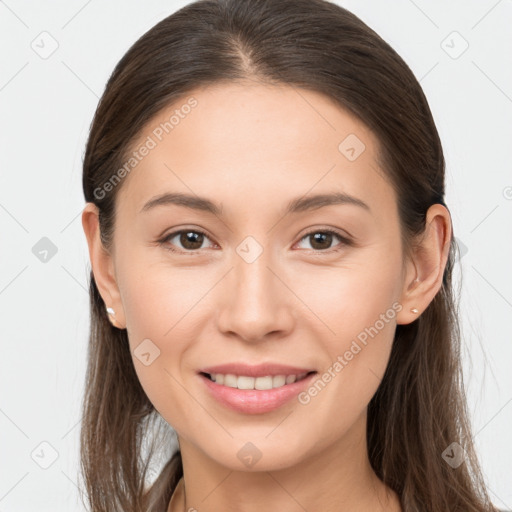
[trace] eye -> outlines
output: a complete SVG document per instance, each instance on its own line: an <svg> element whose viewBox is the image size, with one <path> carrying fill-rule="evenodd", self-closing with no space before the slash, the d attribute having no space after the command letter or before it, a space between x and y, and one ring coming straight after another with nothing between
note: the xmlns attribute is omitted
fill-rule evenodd
<svg viewBox="0 0 512 512"><path fill-rule="evenodd" d="M208 239L207 235L203 231L196 229L184 229L169 234L159 241L159 243L172 252L186 252L191 253L203 248L202 245L205 238ZM175 250L172 246L176 244L170 241L174 239L177 238L177 241L182 244L182 250Z"/></svg>
<svg viewBox="0 0 512 512"><path fill-rule="evenodd" d="M171 252L187 253L191 254L205 248L202 247L204 240L210 238L203 231L196 229L183 229L166 235L163 239L159 240L159 244ZM325 230L317 229L311 231L302 237L300 242L307 239L312 240L312 249L316 252L330 252L340 250L345 246L353 244L350 239L334 230L328 229ZM340 241L339 247L333 249L330 247L333 240L333 236ZM178 241L182 247L177 249L173 248ZM171 240L176 239L174 243Z"/></svg>
<svg viewBox="0 0 512 512"><path fill-rule="evenodd" d="M346 245L351 245L351 240L348 238L333 230L325 230L317 229L311 231L302 237L301 241L308 239L311 241L312 249L318 252L330 252L340 250ZM333 236L339 239L341 242L337 248L332 249L330 246L333 240Z"/></svg>

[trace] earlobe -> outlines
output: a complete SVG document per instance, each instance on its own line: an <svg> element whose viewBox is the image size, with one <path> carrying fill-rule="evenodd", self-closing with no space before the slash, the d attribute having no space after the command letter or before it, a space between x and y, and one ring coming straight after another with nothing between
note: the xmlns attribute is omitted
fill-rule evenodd
<svg viewBox="0 0 512 512"><path fill-rule="evenodd" d="M99 221L99 212L98 208L95 204L88 202L82 213L82 225L87 241L92 272L99 292L105 304L105 308L111 308L112 311L107 311L110 320L115 327L122 329L124 324L124 314L119 290L114 271L114 264L112 256L105 248L102 243L100 238ZM115 316L111 313L115 310Z"/></svg>
<svg viewBox="0 0 512 512"><path fill-rule="evenodd" d="M107 307L106 310L109 317L110 322L116 327L121 329L124 327L120 327L115 317L115 313L116 314L113 308L111 307Z"/></svg>
<svg viewBox="0 0 512 512"><path fill-rule="evenodd" d="M413 261L409 262L410 268L405 281L401 299L403 308L397 317L397 324L408 324L415 320L428 306L439 291L442 285L443 276L449 252L452 233L451 226L451 218L448 210L442 204L433 204L427 212L425 230L414 252ZM417 309L417 313L412 310Z"/></svg>

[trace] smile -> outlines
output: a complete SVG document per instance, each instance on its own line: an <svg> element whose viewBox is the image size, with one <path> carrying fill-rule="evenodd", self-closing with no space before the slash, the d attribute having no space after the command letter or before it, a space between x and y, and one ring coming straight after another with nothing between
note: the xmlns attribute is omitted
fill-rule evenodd
<svg viewBox="0 0 512 512"><path fill-rule="evenodd" d="M208 395L221 405L237 413L250 414L260 414L273 411L287 404L309 385L317 372L313 371L307 373L254 377L242 375L213 373L200 372L198 376L202 382Z"/></svg>
<svg viewBox="0 0 512 512"><path fill-rule="evenodd" d="M300 374L282 375L255 377L240 375L215 373L209 374L204 374L217 384L233 388L244 390L268 390L282 387L304 379L308 374L307 372Z"/></svg>

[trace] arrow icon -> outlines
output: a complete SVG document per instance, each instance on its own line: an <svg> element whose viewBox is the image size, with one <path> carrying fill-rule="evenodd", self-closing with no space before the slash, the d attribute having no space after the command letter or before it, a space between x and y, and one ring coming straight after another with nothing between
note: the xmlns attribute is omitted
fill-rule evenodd
<svg viewBox="0 0 512 512"><path fill-rule="evenodd" d="M145 338L134 350L134 354L144 366L148 366L154 362L160 355L160 350L156 344L152 342L149 338Z"/></svg>

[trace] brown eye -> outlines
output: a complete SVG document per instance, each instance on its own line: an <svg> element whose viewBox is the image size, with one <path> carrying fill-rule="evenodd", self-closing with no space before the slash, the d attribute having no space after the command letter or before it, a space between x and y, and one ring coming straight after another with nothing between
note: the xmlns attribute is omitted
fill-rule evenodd
<svg viewBox="0 0 512 512"><path fill-rule="evenodd" d="M200 249L202 245L204 236L202 233L192 232L191 230L186 232L181 232L179 240L183 247L189 250Z"/></svg>
<svg viewBox="0 0 512 512"><path fill-rule="evenodd" d="M307 239L310 243L311 249L315 251L324 251L337 250L341 248L346 245L350 245L350 240L338 233L334 231L330 230L315 230L317 231L312 231L306 234L301 240L302 241ZM331 248L334 239L336 238L341 241L335 249Z"/></svg>
<svg viewBox="0 0 512 512"><path fill-rule="evenodd" d="M313 233L315 234L308 235L312 243L312 247L316 249L326 249L330 248L333 239L333 235L329 233Z"/></svg>
<svg viewBox="0 0 512 512"><path fill-rule="evenodd" d="M210 239L205 233L199 230L187 229L189 230L182 230L171 233L158 242L167 249L173 252L190 253L195 253L203 249L203 242ZM307 239L310 243L311 249L315 252L329 252L339 250L345 246L351 245L350 239L332 230L317 230L308 233L302 237L301 242ZM332 249L333 240L337 238L340 242Z"/></svg>
<svg viewBox="0 0 512 512"><path fill-rule="evenodd" d="M193 230L182 230L174 232L168 235L160 241L161 244L166 246L167 249L178 252L192 252L197 251L203 248L202 246L205 239L208 239L207 235L201 231L197 230ZM175 243L170 241L176 239ZM177 245L178 249L172 247Z"/></svg>

